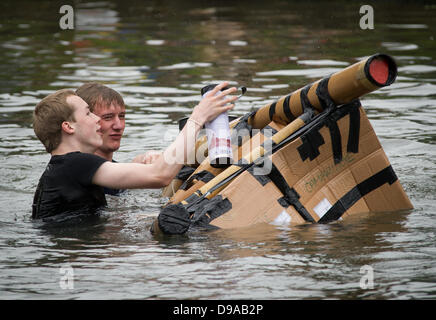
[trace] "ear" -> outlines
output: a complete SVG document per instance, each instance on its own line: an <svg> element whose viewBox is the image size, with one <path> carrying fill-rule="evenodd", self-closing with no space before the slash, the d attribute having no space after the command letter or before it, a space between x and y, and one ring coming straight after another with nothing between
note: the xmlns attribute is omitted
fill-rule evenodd
<svg viewBox="0 0 436 320"><path fill-rule="evenodd" d="M73 134L75 129L73 124L67 121L63 121L61 127L62 127L62 131L63 131L68 134Z"/></svg>

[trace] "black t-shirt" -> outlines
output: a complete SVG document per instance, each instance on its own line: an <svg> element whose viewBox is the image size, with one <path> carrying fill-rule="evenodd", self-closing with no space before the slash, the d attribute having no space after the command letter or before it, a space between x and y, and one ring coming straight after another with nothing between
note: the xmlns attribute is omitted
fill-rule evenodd
<svg viewBox="0 0 436 320"><path fill-rule="evenodd" d="M107 187L104 187L104 193L108 195L117 196L118 196L126 190L124 189L115 189ZM118 162L112 159L113 164Z"/></svg>
<svg viewBox="0 0 436 320"><path fill-rule="evenodd" d="M47 166L45 171L41 177L35 193L32 209L32 218L36 219L41 218L45 218L62 215L94 214L98 208L107 204L105 196L102 187L92 184L92 178L97 170L106 160L96 155L78 152L73 152L68 154L52 156Z"/></svg>

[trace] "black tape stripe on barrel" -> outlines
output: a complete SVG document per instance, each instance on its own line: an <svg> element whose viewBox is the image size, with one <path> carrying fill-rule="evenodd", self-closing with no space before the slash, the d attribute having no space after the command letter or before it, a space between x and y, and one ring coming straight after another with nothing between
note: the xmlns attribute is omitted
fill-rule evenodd
<svg viewBox="0 0 436 320"><path fill-rule="evenodd" d="M269 108L269 115L271 122L273 119L273 117L275 113L276 106L276 102L275 102L271 104Z"/></svg>
<svg viewBox="0 0 436 320"><path fill-rule="evenodd" d="M300 100L302 107L303 112L304 114L308 114L310 115L306 121L310 121L313 117L315 113L315 109L311 103L310 102L307 95L311 87L311 85L306 85L300 92Z"/></svg>
<svg viewBox="0 0 436 320"><path fill-rule="evenodd" d="M348 192L331 207L321 218L318 222L321 223L327 223L338 219L350 208L359 200L366 195L372 191L380 187L386 183L392 184L398 179L392 167L393 166L389 166L375 174L357 185Z"/></svg>
<svg viewBox="0 0 436 320"><path fill-rule="evenodd" d="M296 118L292 113L290 107L290 101L291 95L287 95L283 103L283 111L287 118L289 123L296 119Z"/></svg>
<svg viewBox="0 0 436 320"><path fill-rule="evenodd" d="M316 222L299 200L300 196L295 190L289 186L285 179L275 165L272 163L271 171L268 176L281 192L284 196L277 200L281 205L285 207L292 205L295 209L302 217L305 221L312 222Z"/></svg>
<svg viewBox="0 0 436 320"><path fill-rule="evenodd" d="M242 116L236 124L231 132L231 140L232 144L236 144L238 147L242 145L246 136L249 136L251 139L252 133L252 126L248 124L250 118L252 118L256 113L256 111L253 111Z"/></svg>
<svg viewBox="0 0 436 320"><path fill-rule="evenodd" d="M253 111L245 114L239 119L234 128L238 128L238 126L242 126L245 127L249 121L256 113L256 111Z"/></svg>
<svg viewBox="0 0 436 320"><path fill-rule="evenodd" d="M330 95L328 91L328 83L330 79L330 77L329 77L322 79L319 83L316 90L316 94L320 102L321 106L323 110L333 108L337 105L333 100Z"/></svg>

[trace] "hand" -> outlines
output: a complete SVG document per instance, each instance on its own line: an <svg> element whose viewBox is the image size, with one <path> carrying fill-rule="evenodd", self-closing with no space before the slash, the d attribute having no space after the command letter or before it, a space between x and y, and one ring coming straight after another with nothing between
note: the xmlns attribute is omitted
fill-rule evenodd
<svg viewBox="0 0 436 320"><path fill-rule="evenodd" d="M223 82L217 86L207 94L194 109L190 117L202 125L207 122L211 121L217 117L221 113L231 110L235 105L231 103L239 97L235 96L225 97L237 90L236 86L223 91L219 91L228 85L228 82Z"/></svg>
<svg viewBox="0 0 436 320"><path fill-rule="evenodd" d="M161 151L157 151L151 150L153 151L148 151L144 154L139 155L134 158L132 162L137 163L147 164L151 164L155 162L158 158L162 156L162 152Z"/></svg>

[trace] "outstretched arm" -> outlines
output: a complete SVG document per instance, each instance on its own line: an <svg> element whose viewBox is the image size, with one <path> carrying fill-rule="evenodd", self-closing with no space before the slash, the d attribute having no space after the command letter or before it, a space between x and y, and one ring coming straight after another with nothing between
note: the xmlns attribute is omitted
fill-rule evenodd
<svg viewBox="0 0 436 320"><path fill-rule="evenodd" d="M187 159L188 155L195 147L195 140L198 133L206 122L213 120L220 114L233 108L232 102L236 100L237 96L232 96L225 99L223 98L236 91L235 87L220 92L220 90L229 84L225 82L213 88L211 93L201 100L201 101L194 109L184 128L179 134L173 143L151 164L127 163L119 163L105 162L96 172L93 178L93 183L97 185L114 188L124 189L137 188L158 188L168 185L180 170Z"/></svg>

